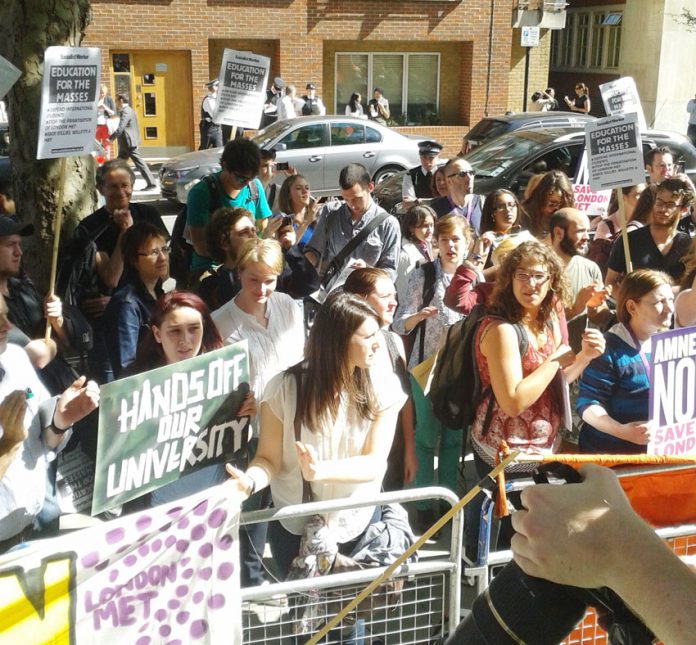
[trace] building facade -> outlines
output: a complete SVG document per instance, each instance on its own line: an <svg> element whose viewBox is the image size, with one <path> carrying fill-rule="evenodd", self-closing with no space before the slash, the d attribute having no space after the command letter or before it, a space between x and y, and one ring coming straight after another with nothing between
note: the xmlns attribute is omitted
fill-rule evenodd
<svg viewBox="0 0 696 645"><path fill-rule="evenodd" d="M380 87L390 103L392 117L404 131L431 135L445 144L448 155L458 152L462 135L484 115L503 113L509 108L509 86L517 82L521 70L511 64L513 0L361 0L259 0L255 3L229 0L92 0L93 17L83 45L102 48L102 77L114 94L127 93L137 112L143 134L143 150L150 156L167 156L196 148L200 105L206 93L205 82L218 76L223 48L251 51L271 58L271 78L278 76L297 87L300 96L308 82L315 83L329 113L342 114L352 92L357 91L369 100L374 87Z"/></svg>

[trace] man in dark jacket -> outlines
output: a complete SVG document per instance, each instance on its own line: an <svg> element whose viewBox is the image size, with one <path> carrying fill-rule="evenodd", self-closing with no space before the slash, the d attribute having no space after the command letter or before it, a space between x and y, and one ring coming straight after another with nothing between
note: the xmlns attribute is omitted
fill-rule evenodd
<svg viewBox="0 0 696 645"><path fill-rule="evenodd" d="M126 160L130 157L146 183L145 190L151 190L156 188L155 178L139 152L138 149L140 142L139 128L135 112L129 104L128 98L124 94L119 94L116 99L117 107L119 111L119 124L117 130L108 138L112 141L118 139L118 157Z"/></svg>

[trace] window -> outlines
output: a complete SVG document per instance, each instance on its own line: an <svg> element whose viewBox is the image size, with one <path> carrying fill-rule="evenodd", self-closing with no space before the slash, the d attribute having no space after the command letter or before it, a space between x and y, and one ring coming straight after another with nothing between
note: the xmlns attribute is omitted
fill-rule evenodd
<svg viewBox="0 0 696 645"><path fill-rule="evenodd" d="M575 11L570 8L567 12L565 29L552 31L551 54L551 67L560 70L593 70L614 69L619 66L621 35L622 12L605 8L595 11L585 9Z"/></svg>
<svg viewBox="0 0 696 645"><path fill-rule="evenodd" d="M353 92L361 94L363 107L367 113L367 105L372 96L373 88L380 88L384 97L389 101L391 118L398 123L411 124L420 124L432 122L436 118L439 104L439 53L336 53L335 101L334 110L336 114L343 114Z"/></svg>
<svg viewBox="0 0 696 645"><path fill-rule="evenodd" d="M357 127L352 123L333 123L330 128L331 138L331 146L339 146L346 145L361 144L365 142L365 134L364 127L358 126Z"/></svg>
<svg viewBox="0 0 696 645"><path fill-rule="evenodd" d="M324 146L324 133L325 129L323 124L317 124L299 128L293 131L283 138L280 143L285 144L288 150L293 150Z"/></svg>

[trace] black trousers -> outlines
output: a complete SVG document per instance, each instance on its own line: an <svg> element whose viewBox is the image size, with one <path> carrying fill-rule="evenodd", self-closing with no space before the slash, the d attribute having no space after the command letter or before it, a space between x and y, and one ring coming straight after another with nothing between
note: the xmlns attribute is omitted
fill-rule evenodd
<svg viewBox="0 0 696 645"><path fill-rule="evenodd" d="M221 126L217 124L202 121L199 123L200 139L200 145L199 150L205 150L211 147L223 147L223 135Z"/></svg>
<svg viewBox="0 0 696 645"><path fill-rule="evenodd" d="M153 175L142 156L139 154L138 147L126 148L119 146L118 158L124 159L126 160L130 158L141 175L145 180L148 186L153 186L157 184Z"/></svg>

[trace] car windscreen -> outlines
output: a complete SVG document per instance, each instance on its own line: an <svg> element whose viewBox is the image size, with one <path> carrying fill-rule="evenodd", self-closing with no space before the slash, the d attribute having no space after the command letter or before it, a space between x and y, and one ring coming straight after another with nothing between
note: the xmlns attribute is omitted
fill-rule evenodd
<svg viewBox="0 0 696 645"><path fill-rule="evenodd" d="M276 121L260 131L256 135L251 138L260 148L266 147L270 142L274 140L280 135L288 130L292 125L292 123L285 121Z"/></svg>
<svg viewBox="0 0 696 645"><path fill-rule="evenodd" d="M483 119L477 124L466 134L465 139L480 142L497 137L504 134L510 130L510 125L506 122L500 121L493 119Z"/></svg>
<svg viewBox="0 0 696 645"><path fill-rule="evenodd" d="M476 149L465 157L471 164L477 177L496 177L500 175L516 162L533 154L549 141L549 137L539 132L525 131L503 136Z"/></svg>

